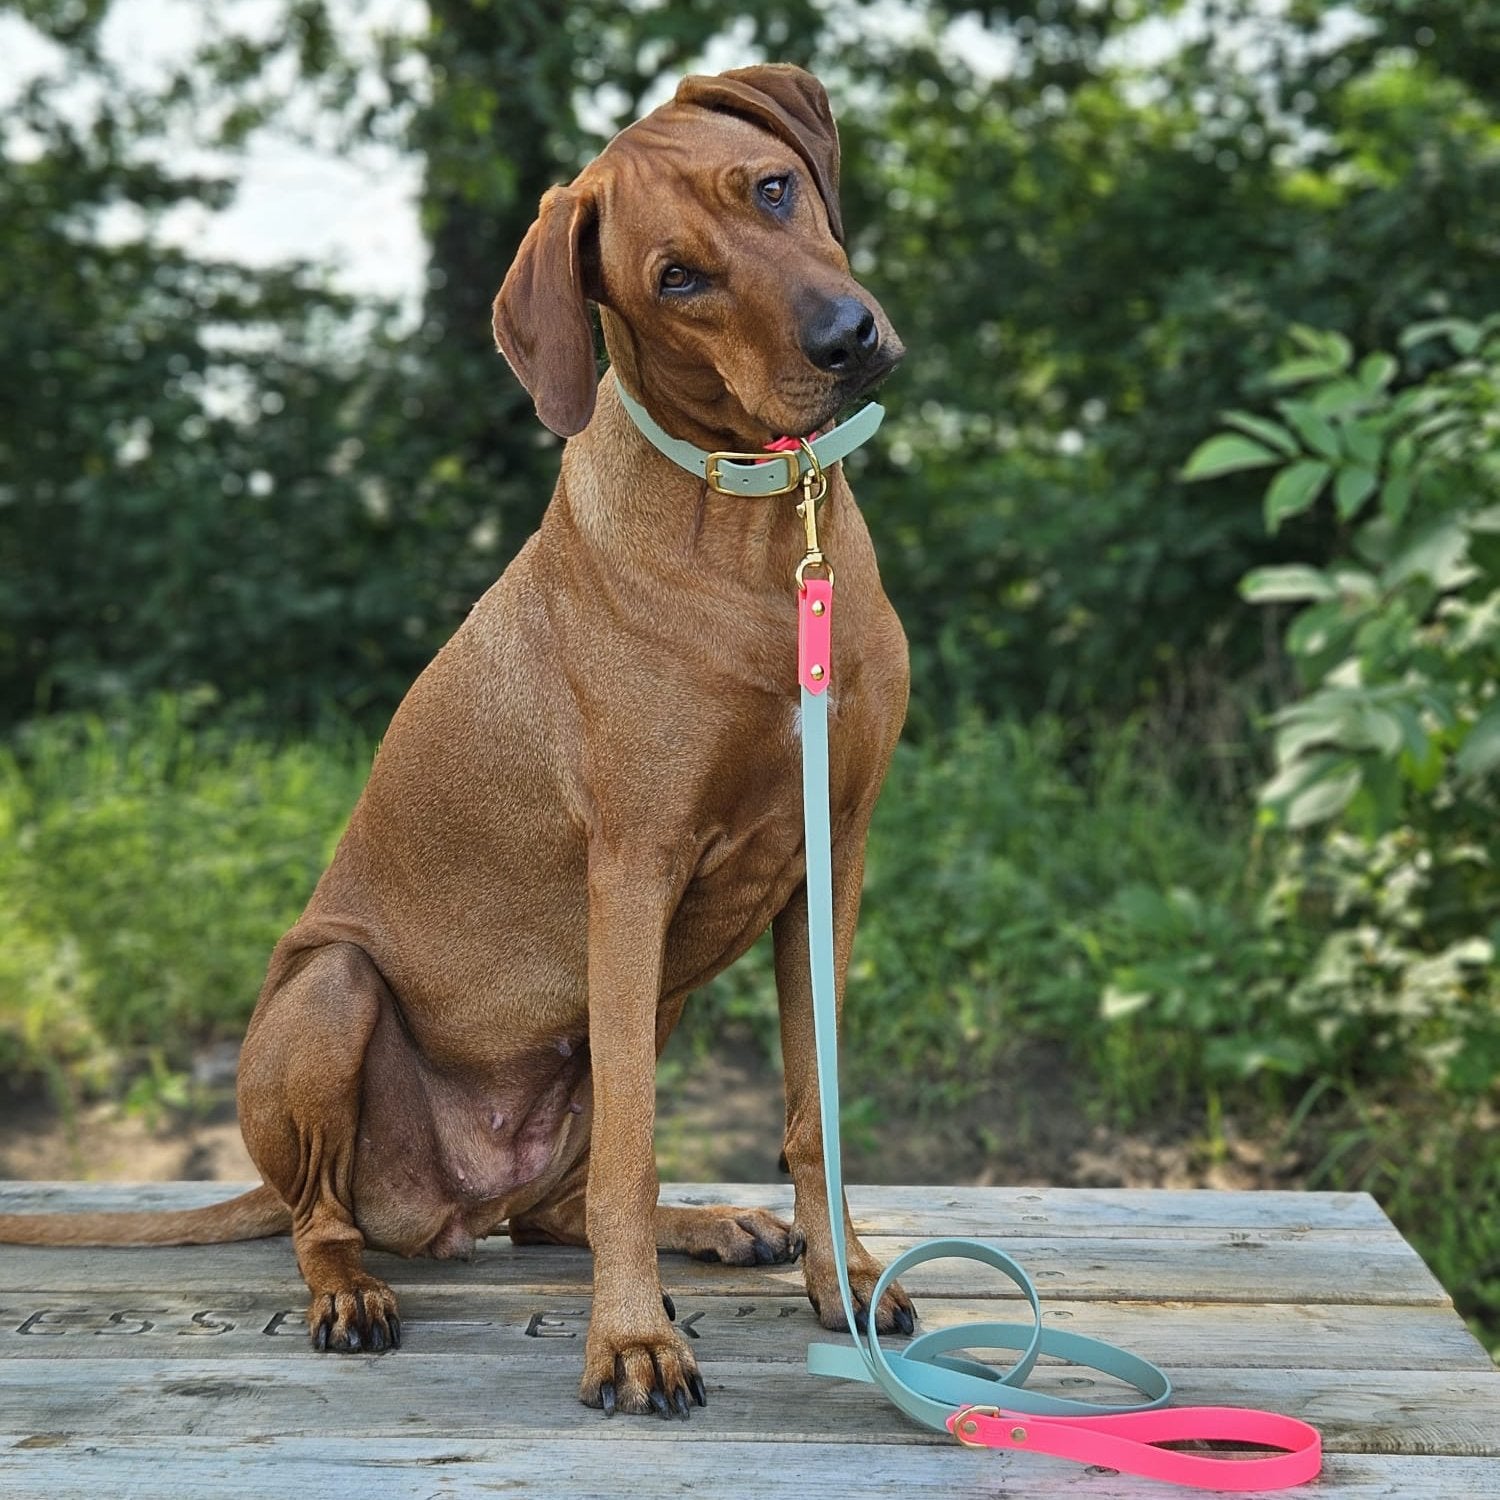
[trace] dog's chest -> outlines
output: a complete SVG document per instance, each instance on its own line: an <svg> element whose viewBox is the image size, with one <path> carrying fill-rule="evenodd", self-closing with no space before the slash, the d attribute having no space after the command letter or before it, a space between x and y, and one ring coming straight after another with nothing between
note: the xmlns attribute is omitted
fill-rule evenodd
<svg viewBox="0 0 1500 1500"><path fill-rule="evenodd" d="M691 849L694 867L669 933L666 990L699 984L742 954L790 899L805 875L805 852L802 800L803 713L800 696L779 698L752 722L740 724L719 746L721 766L704 780L705 796L695 818ZM851 661L842 682L830 689L830 809L835 841L866 813L883 773L895 726L886 721L893 708Z"/></svg>

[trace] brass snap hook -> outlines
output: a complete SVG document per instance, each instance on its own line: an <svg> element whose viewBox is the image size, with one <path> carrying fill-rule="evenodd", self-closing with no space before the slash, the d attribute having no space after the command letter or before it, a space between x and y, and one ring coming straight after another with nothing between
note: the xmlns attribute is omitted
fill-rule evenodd
<svg viewBox="0 0 1500 1500"><path fill-rule="evenodd" d="M816 504L826 495L828 487L827 477L810 443L805 438L798 440L808 466L802 474L803 499L797 504L797 512L804 522L806 553L796 569L795 576L799 591L805 588L805 574L808 568L815 567L825 570L830 585L833 580L833 571L821 552L816 523Z"/></svg>

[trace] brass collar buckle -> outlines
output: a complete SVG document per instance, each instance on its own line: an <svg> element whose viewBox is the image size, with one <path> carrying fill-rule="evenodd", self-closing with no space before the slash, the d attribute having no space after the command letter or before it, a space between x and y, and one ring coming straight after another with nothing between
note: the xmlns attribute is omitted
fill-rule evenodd
<svg viewBox="0 0 1500 1500"><path fill-rule="evenodd" d="M779 461L785 465L786 481L775 488L762 490L757 487L754 493L759 496L773 496L791 493L801 484L800 453L779 452L771 453L751 453L727 451L717 451L707 454L704 477L709 489L724 495L745 495L745 491L725 487L720 467L724 462L756 466Z"/></svg>

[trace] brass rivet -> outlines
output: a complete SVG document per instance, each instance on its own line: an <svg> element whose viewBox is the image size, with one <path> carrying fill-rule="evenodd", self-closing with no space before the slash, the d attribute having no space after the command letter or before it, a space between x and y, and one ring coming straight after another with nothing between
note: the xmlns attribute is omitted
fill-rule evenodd
<svg viewBox="0 0 1500 1500"><path fill-rule="evenodd" d="M961 1423L960 1424L961 1431L967 1436L975 1436L978 1430L977 1423L972 1418Z"/></svg>
<svg viewBox="0 0 1500 1500"><path fill-rule="evenodd" d="M814 616L822 616L825 612L825 606L822 600L815 600L811 606L811 611Z"/></svg>
<svg viewBox="0 0 1500 1500"><path fill-rule="evenodd" d="M810 669L810 675L814 681L818 681L822 680L824 676L824 668L820 665L813 665Z"/></svg>
<svg viewBox="0 0 1500 1500"><path fill-rule="evenodd" d="M1025 1427L1018 1426L1011 1429L1010 1436L1012 1440L1017 1443L1025 1442L1027 1435Z"/></svg>

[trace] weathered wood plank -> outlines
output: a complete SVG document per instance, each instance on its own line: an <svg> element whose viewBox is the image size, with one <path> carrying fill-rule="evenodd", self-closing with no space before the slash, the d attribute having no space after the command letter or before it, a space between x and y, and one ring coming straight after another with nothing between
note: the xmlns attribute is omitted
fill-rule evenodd
<svg viewBox="0 0 1500 1500"><path fill-rule="evenodd" d="M545 1500L617 1500L622 1493L640 1493L639 1476L649 1473L652 1496L733 1497L867 1497L871 1500L993 1500L1006 1495L1045 1500L1162 1500L1162 1485L1022 1455L879 1445L854 1452L839 1442L809 1442L795 1447L729 1441L706 1453L702 1446L626 1438L607 1442L576 1440L540 1449L526 1442L381 1439L331 1433L312 1439L177 1439L169 1456L152 1439L100 1441L85 1438L0 1440L0 1491L29 1499L96 1500L105 1495L151 1496L153 1500L262 1500L269 1495L316 1495L322 1500L430 1500L487 1493L514 1493ZM1500 1461L1331 1454L1315 1491L1349 1500L1492 1500L1500 1491Z"/></svg>
<svg viewBox="0 0 1500 1500"><path fill-rule="evenodd" d="M1079 1233L1091 1238L1115 1231L1243 1229L1391 1233L1391 1222L1368 1193L1253 1192L1202 1190L857 1185L848 1189L851 1210L861 1233L927 1237L951 1234L1004 1235L1018 1238ZM789 1216L792 1202L790 1188L784 1185L732 1184L669 1184L662 1187L662 1201L689 1205L737 1202L768 1207Z"/></svg>
<svg viewBox="0 0 1500 1500"><path fill-rule="evenodd" d="M1325 1369L1493 1370L1491 1358L1458 1318L1445 1308L1299 1304L1246 1305L1055 1301L1045 1305L1047 1323L1119 1344L1174 1367L1283 1368L1309 1363ZM221 1287L191 1298L144 1287L103 1297L41 1291L23 1300L0 1296L0 1360L125 1357L237 1359L247 1354L300 1360L309 1357L302 1318L304 1299ZM462 1356L520 1351L577 1360L591 1305L588 1295L559 1299L505 1288L418 1290L400 1298L407 1351ZM840 1338L817 1327L805 1297L744 1298L696 1294L677 1298L678 1321L705 1357L801 1364L810 1340ZM985 1298L933 1298L921 1307L923 1330L996 1317L996 1306ZM1021 1310L1013 1306L1001 1316L1020 1317Z"/></svg>
<svg viewBox="0 0 1500 1500"><path fill-rule="evenodd" d="M710 1403L687 1423L604 1419L576 1403L577 1363L545 1357L474 1355L459 1359L403 1353L294 1361L248 1357L238 1361L122 1359L0 1361L0 1432L87 1434L114 1441L147 1431L165 1436L307 1436L348 1431L352 1422L363 1436L526 1438L635 1437L674 1444L725 1440L816 1441L835 1431L846 1442L947 1443L946 1437L904 1422L870 1386L814 1379L790 1365L708 1360L701 1365ZM1242 1371L1170 1369L1180 1403L1264 1405L1316 1422L1330 1451L1500 1457L1500 1376L1482 1372L1372 1372L1299 1369ZM1064 1368L1038 1370L1035 1388L1077 1394L1074 1378Z"/></svg>
<svg viewBox="0 0 1500 1500"><path fill-rule="evenodd" d="M1353 1240L1333 1235L1274 1241L1249 1231L1223 1230L1217 1239L1100 1237L992 1241L1020 1257L1043 1295L1090 1299L1250 1303L1310 1301L1447 1305L1447 1295L1415 1252L1396 1234ZM297 1274L288 1240L280 1239L217 1246L104 1249L0 1246L0 1287L7 1291L98 1292L157 1284L183 1291L229 1286L295 1287ZM515 1247L502 1237L481 1242L471 1262L412 1260L372 1253L367 1262L372 1272L389 1280L397 1292L473 1285L522 1286L547 1295L576 1295L591 1284L589 1252L571 1247ZM672 1292L757 1296L792 1295L802 1284L800 1266L729 1268L675 1256L662 1258L662 1277ZM904 1284L914 1297L972 1295L992 1285L997 1297L1020 1296L1010 1284L969 1263L939 1260L920 1267ZM865 1243L882 1263L919 1241L914 1237L868 1235Z"/></svg>
<svg viewBox="0 0 1500 1500"><path fill-rule="evenodd" d="M140 1493L164 1499L272 1494L466 1495L495 1487L548 1497L621 1494L621 1474L649 1474L651 1494L801 1496L814 1484L830 1495L930 1494L1148 1500L1161 1487L1040 1459L968 1453L902 1419L871 1388L812 1380L802 1367L808 1341L818 1337L795 1267L735 1270L664 1256L662 1272L702 1363L711 1405L688 1423L604 1419L577 1406L576 1384L591 1281L587 1252L557 1247L517 1248L497 1237L470 1264L369 1258L401 1294L408 1345L399 1356L315 1357L300 1323L304 1292L285 1240L222 1247L84 1251L0 1247L0 1434L0 1491L28 1497ZM1319 1491L1367 1500L1474 1500L1500 1493L1500 1374L1458 1320L1430 1274L1366 1195L1173 1193L996 1189L856 1189L851 1196L873 1251L886 1259L915 1240L946 1232L998 1240L1026 1263L1043 1291L1048 1322L1122 1343L1167 1368L1182 1403L1266 1405L1316 1422L1332 1456ZM1009 1285L960 1262L923 1267L911 1280L928 1328L1023 1313ZM133 1187L0 1184L0 1210L185 1206L231 1195L222 1183ZM664 1190L666 1201L760 1203L789 1212L787 1187L677 1186ZM1065 1366L1044 1365L1033 1385L1108 1400L1118 1387Z"/></svg>
<svg viewBox="0 0 1500 1500"><path fill-rule="evenodd" d="M1179 1190L859 1186L849 1188L850 1206L861 1232L916 1236L986 1234L1020 1238L1078 1233L1095 1238L1117 1228L1142 1236L1156 1230L1195 1232L1234 1229L1390 1234L1392 1225L1368 1193L1243 1192ZM230 1198L253 1184L195 1182L155 1183L0 1182L0 1212L97 1211L198 1207ZM691 1205L732 1203L766 1207L790 1217L793 1193L787 1184L669 1184L662 1186L662 1202Z"/></svg>

